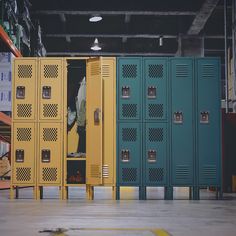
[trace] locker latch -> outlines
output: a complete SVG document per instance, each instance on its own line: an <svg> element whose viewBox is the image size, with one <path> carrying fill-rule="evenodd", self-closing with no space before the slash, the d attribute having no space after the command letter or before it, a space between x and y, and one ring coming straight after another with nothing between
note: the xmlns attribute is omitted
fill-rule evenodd
<svg viewBox="0 0 236 236"><path fill-rule="evenodd" d="M43 86L42 93L42 98L45 99L51 99L51 87L49 86Z"/></svg>
<svg viewBox="0 0 236 236"><path fill-rule="evenodd" d="M157 160L157 154L156 150L149 150L148 153L148 162L156 162Z"/></svg>
<svg viewBox="0 0 236 236"><path fill-rule="evenodd" d="M99 108L96 108L94 112L94 123L98 125L100 123L101 117L101 113L100 115L101 111Z"/></svg>
<svg viewBox="0 0 236 236"><path fill-rule="evenodd" d="M130 151L128 150L122 150L121 153L121 161L124 162L129 162L130 160Z"/></svg>
<svg viewBox="0 0 236 236"><path fill-rule="evenodd" d="M41 159L43 163L49 163L51 158L50 151L49 149L44 149L42 150L42 154L41 158L43 159Z"/></svg>
<svg viewBox="0 0 236 236"><path fill-rule="evenodd" d="M20 163L24 162L24 150L22 149L17 149L15 154L16 156L15 155L16 159L16 162L22 162Z"/></svg>
<svg viewBox="0 0 236 236"><path fill-rule="evenodd" d="M207 111L203 111L201 112L200 113L200 123L206 124L209 123L209 112Z"/></svg>
<svg viewBox="0 0 236 236"><path fill-rule="evenodd" d="M148 87L148 98L150 99L152 99L156 98L156 87L152 86Z"/></svg>
<svg viewBox="0 0 236 236"><path fill-rule="evenodd" d="M174 122L174 123L178 124L182 124L183 122L183 113L180 111L176 112L174 112L174 118L173 116Z"/></svg>
<svg viewBox="0 0 236 236"><path fill-rule="evenodd" d="M25 97L25 87L23 86L17 86L16 91L16 98L19 99L24 99Z"/></svg>
<svg viewBox="0 0 236 236"><path fill-rule="evenodd" d="M130 98L130 87L128 86L123 86L122 89L122 98Z"/></svg>

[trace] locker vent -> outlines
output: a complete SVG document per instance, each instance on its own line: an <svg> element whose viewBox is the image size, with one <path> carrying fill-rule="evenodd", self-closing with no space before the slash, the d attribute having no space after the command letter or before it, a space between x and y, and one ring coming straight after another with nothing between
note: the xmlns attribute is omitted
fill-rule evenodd
<svg viewBox="0 0 236 236"><path fill-rule="evenodd" d="M18 77L21 78L32 78L32 65L18 65Z"/></svg>
<svg viewBox="0 0 236 236"><path fill-rule="evenodd" d="M159 182L163 181L164 175L164 169L162 168L149 168L149 181L152 182Z"/></svg>
<svg viewBox="0 0 236 236"><path fill-rule="evenodd" d="M43 104L43 116L46 117L57 117L58 115L58 104Z"/></svg>
<svg viewBox="0 0 236 236"><path fill-rule="evenodd" d="M130 65L122 65L122 77L125 78L136 78L137 76L137 65L132 64Z"/></svg>
<svg viewBox="0 0 236 236"><path fill-rule="evenodd" d="M137 140L137 129L135 128L123 128L122 131L122 139L123 141L134 142Z"/></svg>
<svg viewBox="0 0 236 236"><path fill-rule="evenodd" d="M31 128L17 128L17 141L30 141L31 139Z"/></svg>
<svg viewBox="0 0 236 236"><path fill-rule="evenodd" d="M189 77L189 73L188 66L187 64L177 64L176 67L176 77Z"/></svg>
<svg viewBox="0 0 236 236"><path fill-rule="evenodd" d="M32 105L30 104L17 104L17 116L20 117L31 117L32 115Z"/></svg>
<svg viewBox="0 0 236 236"><path fill-rule="evenodd" d="M137 105L135 104L122 104L122 116L124 117L131 118L135 118L137 115Z"/></svg>
<svg viewBox="0 0 236 236"><path fill-rule="evenodd" d="M163 117L163 104L149 104L149 117L154 118L159 118Z"/></svg>
<svg viewBox="0 0 236 236"><path fill-rule="evenodd" d="M122 181L125 182L135 182L137 179L137 168L122 168Z"/></svg>
<svg viewBox="0 0 236 236"><path fill-rule="evenodd" d="M31 168L23 167L19 168L16 168L16 180L19 181L30 181L31 179Z"/></svg>
<svg viewBox="0 0 236 236"><path fill-rule="evenodd" d="M58 65L44 65L44 78L57 78L58 76Z"/></svg>
<svg viewBox="0 0 236 236"><path fill-rule="evenodd" d="M203 177L207 179L215 179L216 177L216 166L214 165L205 165L203 168Z"/></svg>
<svg viewBox="0 0 236 236"><path fill-rule="evenodd" d="M57 173L58 175L57 170L57 168L43 168L43 173L42 177L43 181L48 182L53 181L57 181Z"/></svg>
<svg viewBox="0 0 236 236"><path fill-rule="evenodd" d="M43 128L43 141L57 141L57 137L58 139L57 134L58 136L57 132L58 132L57 128Z"/></svg>
<svg viewBox="0 0 236 236"><path fill-rule="evenodd" d="M149 78L163 78L163 65L159 64L153 64L149 65Z"/></svg>
<svg viewBox="0 0 236 236"><path fill-rule="evenodd" d="M176 168L176 179L188 179L190 175L190 170L188 165L178 165Z"/></svg>
<svg viewBox="0 0 236 236"><path fill-rule="evenodd" d="M103 175L103 178L109 178L109 166L107 165L103 165L102 169L103 167L103 173L102 171Z"/></svg>
<svg viewBox="0 0 236 236"><path fill-rule="evenodd" d="M109 65L102 65L102 76L106 78L110 78L111 76L111 69Z"/></svg>
<svg viewBox="0 0 236 236"><path fill-rule="evenodd" d="M162 142L163 140L163 128L149 128L149 141L152 142Z"/></svg>
<svg viewBox="0 0 236 236"><path fill-rule="evenodd" d="M92 178L100 178L101 177L100 174L100 170L99 165L94 165L93 163L90 167L90 174Z"/></svg>
<svg viewBox="0 0 236 236"><path fill-rule="evenodd" d="M91 76L95 76L100 75L100 64L96 62L97 63L92 63L90 72L91 74Z"/></svg>
<svg viewBox="0 0 236 236"><path fill-rule="evenodd" d="M204 66L203 64L202 73L203 78L209 79L210 78L214 78L214 72L215 68L213 64L205 64Z"/></svg>

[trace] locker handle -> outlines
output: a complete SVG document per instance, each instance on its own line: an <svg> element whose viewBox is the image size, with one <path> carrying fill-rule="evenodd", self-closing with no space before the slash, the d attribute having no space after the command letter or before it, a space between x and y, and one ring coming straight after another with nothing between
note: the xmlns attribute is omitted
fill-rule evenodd
<svg viewBox="0 0 236 236"><path fill-rule="evenodd" d="M157 95L156 89L157 91L156 87L152 86L149 86L148 89L148 94L147 95L148 99L155 99Z"/></svg>
<svg viewBox="0 0 236 236"><path fill-rule="evenodd" d="M16 98L19 99L25 99L25 87L23 86L17 86L16 91Z"/></svg>
<svg viewBox="0 0 236 236"><path fill-rule="evenodd" d="M201 111L200 114L200 123L203 124L208 124L209 122L209 112L207 111Z"/></svg>
<svg viewBox="0 0 236 236"><path fill-rule="evenodd" d="M51 159L50 150L48 149L43 149L41 155L41 159L43 163L49 163Z"/></svg>
<svg viewBox="0 0 236 236"><path fill-rule="evenodd" d="M176 111L178 112L174 112L173 117L173 122L176 124L182 124L183 122L183 113L180 111Z"/></svg>
<svg viewBox="0 0 236 236"><path fill-rule="evenodd" d="M94 112L94 123L98 125L100 123L101 117L101 110L98 108L96 108Z"/></svg>
<svg viewBox="0 0 236 236"><path fill-rule="evenodd" d="M22 149L17 149L15 153L16 158L16 162L17 162L20 163L18 162L23 163L24 161L24 150Z"/></svg>
<svg viewBox="0 0 236 236"><path fill-rule="evenodd" d="M130 160L130 151L128 150L121 150L121 161L124 162L129 162Z"/></svg>
<svg viewBox="0 0 236 236"><path fill-rule="evenodd" d="M153 163L157 161L157 154L156 150L149 150L148 153L148 161L149 163Z"/></svg>

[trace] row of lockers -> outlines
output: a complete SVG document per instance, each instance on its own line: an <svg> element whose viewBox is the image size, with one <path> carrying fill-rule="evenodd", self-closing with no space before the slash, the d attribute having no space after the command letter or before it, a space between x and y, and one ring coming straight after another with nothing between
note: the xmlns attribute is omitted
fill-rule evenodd
<svg viewBox="0 0 236 236"><path fill-rule="evenodd" d="M117 91L118 131L117 135L118 145L117 155L118 173L118 185L175 186L221 186L221 126L220 63L218 59L213 58L121 58L118 61L118 82Z"/></svg>

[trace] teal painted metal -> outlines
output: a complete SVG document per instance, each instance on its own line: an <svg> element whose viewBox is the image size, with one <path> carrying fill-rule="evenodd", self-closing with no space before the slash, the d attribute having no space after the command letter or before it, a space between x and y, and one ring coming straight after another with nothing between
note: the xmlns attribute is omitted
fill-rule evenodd
<svg viewBox="0 0 236 236"><path fill-rule="evenodd" d="M167 65L167 58L149 58L143 58L143 62L144 70L143 68L144 75L143 73L144 88L143 95L144 93L143 101L144 99L143 105L143 109L145 112L145 120L152 120L156 122L158 120L165 120L167 117L167 84L168 80Z"/></svg>
<svg viewBox="0 0 236 236"><path fill-rule="evenodd" d="M142 92L141 88L142 80L142 58L118 58L118 107L119 105L118 114L119 120L129 120L140 121L142 118Z"/></svg>
<svg viewBox="0 0 236 236"><path fill-rule="evenodd" d="M118 123L118 153L117 158L119 158L118 165L118 185L123 186L141 186L141 173L142 169L141 162L142 144L141 129L141 123L136 123L131 122L127 123Z"/></svg>
<svg viewBox="0 0 236 236"><path fill-rule="evenodd" d="M166 123L146 123L143 127L144 140L145 144L143 155L143 177L144 181L143 181L145 186L165 186L167 183L167 176L168 172L167 167L167 125Z"/></svg>
<svg viewBox="0 0 236 236"><path fill-rule="evenodd" d="M171 91L171 102L172 106L171 113L171 170L171 186L192 186L194 183L194 134L195 136L194 127L194 103L193 99L194 93L193 61L192 58L177 58L173 59L170 59L170 69Z"/></svg>
<svg viewBox="0 0 236 236"><path fill-rule="evenodd" d="M198 94L197 99L196 119L197 133L197 162L198 186L221 186L221 117L221 108L220 77L220 61L216 58L202 58L200 59L196 59L196 82Z"/></svg>

